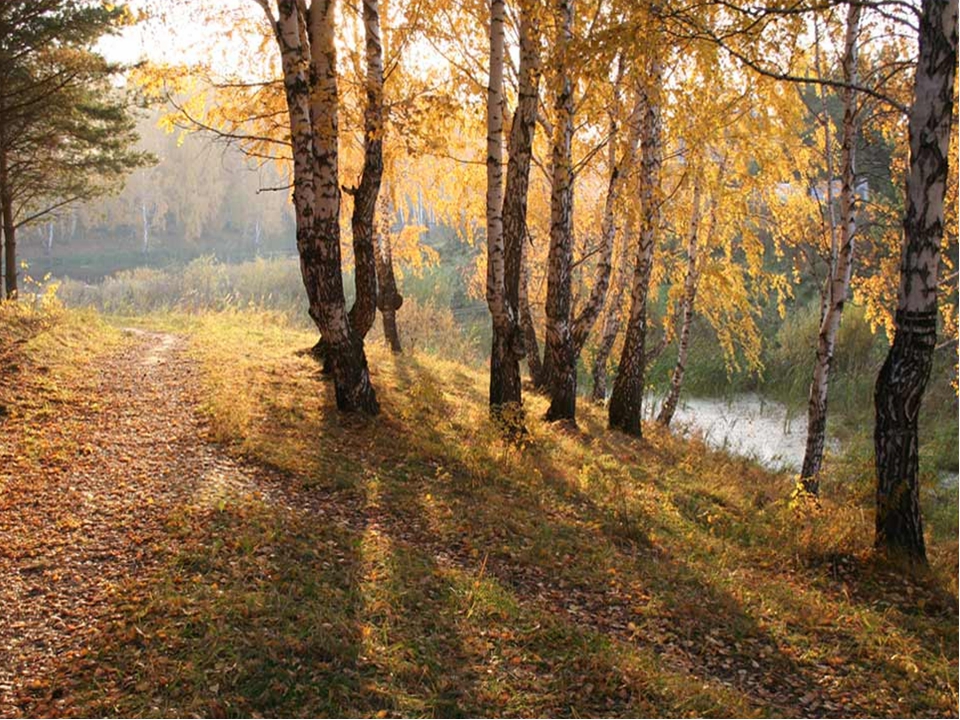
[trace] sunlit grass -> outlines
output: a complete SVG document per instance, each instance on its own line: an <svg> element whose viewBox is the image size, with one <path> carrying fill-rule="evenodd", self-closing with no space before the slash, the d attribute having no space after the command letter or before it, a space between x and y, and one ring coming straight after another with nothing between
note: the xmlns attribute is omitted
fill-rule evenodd
<svg viewBox="0 0 960 720"><path fill-rule="evenodd" d="M793 479L649 426L642 442L606 430L604 412L580 401L578 432L562 431L542 422L546 399L526 395L528 435L521 446L502 440L487 417L485 373L421 352L395 357L377 342L368 345L371 372L384 412L373 420L336 413L331 385L305 351L315 342L315 334L292 327L275 313L229 312L139 321L190 334L190 354L201 367L201 404L212 438L237 454L280 473L279 486L290 503L238 496L187 509L169 521L175 549L165 572L121 590L125 617L104 635L95 675L72 677L76 713L150 715L384 715L461 716L888 714L952 716L957 706L957 520L952 537L930 537L931 570L906 581L872 557L872 511L865 488L825 482L826 494L819 509L790 503Z"/></svg>

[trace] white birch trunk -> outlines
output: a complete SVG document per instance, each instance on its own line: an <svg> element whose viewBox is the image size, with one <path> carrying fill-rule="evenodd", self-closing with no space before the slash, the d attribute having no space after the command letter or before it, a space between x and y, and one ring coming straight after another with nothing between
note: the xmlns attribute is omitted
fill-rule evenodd
<svg viewBox="0 0 960 720"><path fill-rule="evenodd" d="M832 201L830 205L831 231L831 269L818 338L817 353L809 395L808 408L807 441L801 472L801 481L805 491L816 495L819 491L819 479L825 444L829 377L843 310L849 292L854 258L856 226L856 147L859 134L858 125L857 93L851 86L858 83L857 63L861 8L860 4L850 3L848 10L843 59L843 77L847 85L843 91L844 112L841 139L841 184L839 229L834 226ZM832 167L832 147L827 146L828 167ZM829 186L833 184L831 174Z"/></svg>

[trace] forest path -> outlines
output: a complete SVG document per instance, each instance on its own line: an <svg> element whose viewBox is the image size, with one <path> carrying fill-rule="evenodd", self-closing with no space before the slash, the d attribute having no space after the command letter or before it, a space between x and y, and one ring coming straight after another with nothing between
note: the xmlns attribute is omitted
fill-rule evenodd
<svg viewBox="0 0 960 720"><path fill-rule="evenodd" d="M42 694L54 667L87 656L92 640L104 623L122 615L123 599L116 593L125 580L149 573L163 558L162 549L173 540L166 522L181 508L224 494L261 494L253 471L204 438L202 419L196 411L197 367L183 355L186 340L176 335L127 329L133 339L103 356L69 393L78 401L52 407L40 421L0 424L0 614L0 718L20 715L25 694Z"/></svg>

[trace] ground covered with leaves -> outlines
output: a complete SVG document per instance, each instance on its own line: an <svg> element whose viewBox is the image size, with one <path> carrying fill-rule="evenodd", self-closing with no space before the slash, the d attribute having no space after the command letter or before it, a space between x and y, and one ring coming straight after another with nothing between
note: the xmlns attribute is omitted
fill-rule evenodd
<svg viewBox="0 0 960 720"><path fill-rule="evenodd" d="M605 430L603 413L583 406L579 432L561 431L541 422L545 400L528 395L528 436L522 447L502 442L486 418L484 375L422 353L399 357L371 347L371 368L384 410L374 421L337 415L332 388L303 350L316 339L259 312L119 320L140 330L113 330L93 315L60 314L54 319L2 323L0 413L0 715L509 716L957 716L957 517L932 511L945 500L931 487L924 498L930 512L931 570L904 576L875 558L870 547L869 466L861 486L828 482L821 509L790 503L792 479L649 427L642 443Z"/></svg>

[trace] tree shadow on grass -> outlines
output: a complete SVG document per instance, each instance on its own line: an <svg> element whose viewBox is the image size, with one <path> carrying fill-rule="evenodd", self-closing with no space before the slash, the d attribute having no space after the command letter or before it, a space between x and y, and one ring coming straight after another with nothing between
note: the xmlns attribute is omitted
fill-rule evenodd
<svg viewBox="0 0 960 720"><path fill-rule="evenodd" d="M443 469L439 475L404 473L398 484L391 483L392 474L382 476L385 508L410 541L433 545L465 567L481 567L520 600L537 604L561 622L583 623L585 610L591 616L584 624L592 631L635 642L656 653L671 644L677 658L686 658L700 679L736 688L750 696L750 703L790 711L799 707L799 697L815 687L815 677L779 649L778 643L731 596L686 562L679 561L647 536L669 533L656 517L640 508L601 502L568 479L569 475L553 465L549 449L534 448L511 457L496 443L476 443L471 450L472 459L466 463L459 449L436 455L431 462ZM430 435L430 446L454 448L459 407L445 399L439 380L414 358L406 358L397 371L405 385L419 385L412 401L422 398L442 424L418 428L404 439L421 448L420 433ZM643 604L659 607L654 616L657 639L643 638L645 617L629 608L636 600L622 590L626 584L640 589ZM510 467L510 462L531 463L538 468L533 477ZM752 645L760 649L763 664L758 667L748 655ZM570 441L589 445L588 435L577 435ZM482 436L484 431L475 423L475 433ZM797 689L783 683L788 676Z"/></svg>
<svg viewBox="0 0 960 720"><path fill-rule="evenodd" d="M101 630L92 660L65 659L58 698L35 698L24 707L32 714L363 715L483 716L828 714L810 702L821 698L817 669L782 636L772 634L758 604L744 605L702 549L684 555L684 549L712 539L696 508L673 513L650 502L664 499L670 483L633 467L656 459L657 448L614 445L582 435L551 440L535 429L531 448L500 442L485 416L481 387L447 388L429 365L414 358L399 358L394 371L399 392L382 392L384 415L374 422L342 420L332 409L329 384L311 375L293 378L290 396L264 405L261 427L285 426L250 443L246 452L285 471L267 483L266 500L238 499L171 517L172 552L160 574L133 581L117 598L117 622ZM616 453L634 485L650 485L651 496L617 493L634 489L605 484L610 474L623 471L609 456ZM588 454L606 457L591 470L557 467L558 456L585 464Z"/></svg>

